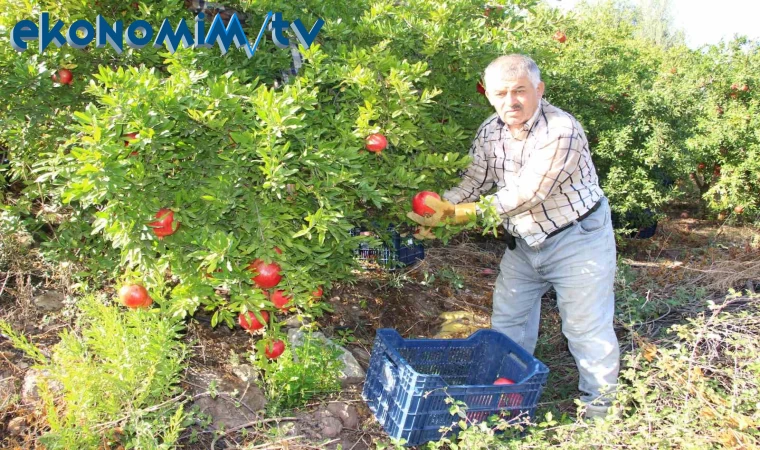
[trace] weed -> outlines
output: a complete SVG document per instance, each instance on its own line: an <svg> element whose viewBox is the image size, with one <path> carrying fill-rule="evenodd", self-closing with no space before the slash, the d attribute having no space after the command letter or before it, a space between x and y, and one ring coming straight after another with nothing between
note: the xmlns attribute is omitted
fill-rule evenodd
<svg viewBox="0 0 760 450"><path fill-rule="evenodd" d="M97 448L103 445L120 444L128 448L155 449L169 449L177 441L186 417L178 400L178 382L183 371L186 349L179 340L180 323L162 315L158 309L126 311L114 305L104 305L90 295L80 300L79 332L67 330L61 334L61 341L52 349L50 361L41 361L37 368L50 372L49 381L59 386L61 390L55 390L41 382L39 388L49 429L38 441L49 449ZM23 337L18 336L12 341L28 354L35 356L39 350L32 349ZM7 326L3 326L4 332L9 335Z"/></svg>
<svg viewBox="0 0 760 450"><path fill-rule="evenodd" d="M354 335L354 331L350 329L335 329L338 336L338 344L345 347L347 345L357 342L356 338Z"/></svg>
<svg viewBox="0 0 760 450"><path fill-rule="evenodd" d="M464 289L464 279L455 269L448 267L443 267L438 273L439 278L449 284L452 288L459 289Z"/></svg>
<svg viewBox="0 0 760 450"><path fill-rule="evenodd" d="M258 348L251 358L254 366L261 371L260 383L269 400L268 405L273 415L285 410L303 406L317 394L336 392L340 389L339 376L344 364L338 359L343 351L336 346L314 337L305 332L302 345L295 348L290 344L277 359L271 360L266 357L262 348Z"/></svg>

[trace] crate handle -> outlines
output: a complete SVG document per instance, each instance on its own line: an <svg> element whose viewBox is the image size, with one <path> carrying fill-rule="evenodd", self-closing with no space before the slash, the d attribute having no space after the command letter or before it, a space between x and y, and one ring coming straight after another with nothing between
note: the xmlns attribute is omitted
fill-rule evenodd
<svg viewBox="0 0 760 450"><path fill-rule="evenodd" d="M512 362L521 367L523 371L524 371L528 369L528 365L517 356L514 352L510 352L508 355L512 360Z"/></svg>
<svg viewBox="0 0 760 450"><path fill-rule="evenodd" d="M392 391L394 387L395 382L398 378L398 366L396 362L390 358L389 354L384 354L383 375L384 381L383 385L383 389L387 391Z"/></svg>

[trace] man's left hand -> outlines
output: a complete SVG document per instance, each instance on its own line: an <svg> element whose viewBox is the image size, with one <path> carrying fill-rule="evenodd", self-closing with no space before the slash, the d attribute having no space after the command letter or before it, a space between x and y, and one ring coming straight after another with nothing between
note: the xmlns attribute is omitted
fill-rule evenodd
<svg viewBox="0 0 760 450"><path fill-rule="evenodd" d="M407 213L408 218L421 225L428 227L440 226L447 222L451 222L459 224L468 222L476 217L476 203L467 203L455 205L448 201L444 200L439 200L432 196L428 196L423 202L435 212L431 215L427 216L422 216L414 212Z"/></svg>
<svg viewBox="0 0 760 450"><path fill-rule="evenodd" d="M436 239L435 233L434 235L429 227L419 226L413 236L418 240L432 239Z"/></svg>

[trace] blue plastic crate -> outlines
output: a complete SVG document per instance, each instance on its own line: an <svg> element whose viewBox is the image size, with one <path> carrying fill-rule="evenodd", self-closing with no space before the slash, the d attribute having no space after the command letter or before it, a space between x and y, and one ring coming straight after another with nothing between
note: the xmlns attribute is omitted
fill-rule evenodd
<svg viewBox="0 0 760 450"><path fill-rule="evenodd" d="M384 267L392 269L401 266L406 266L411 265L425 258L424 248L423 244L410 236L403 237L391 226L386 230L390 235L393 246L393 249L386 245L376 247L372 247L365 243L361 244L354 252L356 258L361 261L376 263ZM349 232L353 236L357 236L362 232L367 230L360 228L355 228Z"/></svg>
<svg viewBox="0 0 760 450"><path fill-rule="evenodd" d="M494 414L499 414L510 420L520 420L527 416L534 418L536 406L544 388L549 371L547 367L504 334L490 329L478 330L466 339L404 339L394 329L378 329L362 395L372 412L391 438L406 440L406 445L411 446L439 440L446 435L439 430L458 422L459 418L449 412L450 404L445 402L448 396L467 403L467 418L473 421L481 421ZM492 385L501 376L515 381L514 385Z"/></svg>

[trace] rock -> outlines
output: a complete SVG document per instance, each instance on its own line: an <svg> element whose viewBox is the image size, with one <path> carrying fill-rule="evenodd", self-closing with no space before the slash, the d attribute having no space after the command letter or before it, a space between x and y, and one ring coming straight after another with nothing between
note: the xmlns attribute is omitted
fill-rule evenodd
<svg viewBox="0 0 760 450"><path fill-rule="evenodd" d="M323 333L319 332L311 332L312 339L320 340L328 345L331 345L341 350L343 354L338 358L345 364L339 376L340 382L343 387L353 384L357 384L361 383L365 380L366 374L353 355L347 350L325 337ZM288 329L288 340L293 347L299 347L303 345L304 335L304 331L300 329Z"/></svg>
<svg viewBox="0 0 760 450"><path fill-rule="evenodd" d="M36 308L43 311L55 312L60 310L64 307L65 294L55 291L47 291L42 294L37 296L33 299L33 303Z"/></svg>
<svg viewBox="0 0 760 450"><path fill-rule="evenodd" d="M192 385L193 395L197 395L208 390L212 383L215 384L215 397L205 394L194 401L194 405L198 407L201 413L211 416L213 427L227 429L239 426L257 419L261 417L260 411L266 407L266 399L261 390L251 382L245 382L236 377L217 373L207 369L200 372L192 371L186 380Z"/></svg>
<svg viewBox="0 0 760 450"><path fill-rule="evenodd" d="M9 372L0 372L0 412L1 412L11 405L15 398L18 394L18 390L16 384L16 380Z"/></svg>
<svg viewBox="0 0 760 450"><path fill-rule="evenodd" d="M327 409L333 416L339 418L345 428L353 429L357 429L359 422L357 409L353 406L342 402L333 402L328 404Z"/></svg>
<svg viewBox="0 0 760 450"><path fill-rule="evenodd" d="M40 399L38 386L42 382L47 383L48 387L53 394L59 394L63 389L63 385L59 382L51 378L51 374L49 370L29 369L24 378L21 395L22 403L29 404L37 403Z"/></svg>
<svg viewBox="0 0 760 450"><path fill-rule="evenodd" d="M256 369L250 365L244 364L242 365L236 365L232 367L232 372L245 383L253 383L257 379L258 375Z"/></svg>
<svg viewBox="0 0 760 450"><path fill-rule="evenodd" d="M359 364L354 356L344 348L341 347L343 353L340 359L344 363L344 367L341 372L340 378L342 386L346 387L347 385L363 383L366 377L365 372Z"/></svg>
<svg viewBox="0 0 760 450"><path fill-rule="evenodd" d="M21 435L24 431L26 427L25 426L25 422L26 422L24 417L16 417L8 423L7 429L11 436L17 436Z"/></svg>
<svg viewBox="0 0 760 450"><path fill-rule="evenodd" d="M351 351L353 355L362 367L365 368L369 367L370 357L371 359L371 354L362 347L352 347Z"/></svg>
<svg viewBox="0 0 760 450"><path fill-rule="evenodd" d="M321 435L326 438L334 438L341 433L343 426L341 421L339 418L335 417L327 410L321 410L314 414L315 421L318 425Z"/></svg>
<svg viewBox="0 0 760 450"><path fill-rule="evenodd" d="M301 347L303 344L304 335L304 331L300 329L288 329L288 340L290 344L294 347ZM326 338L323 333L319 332L313 332L311 335L313 339L318 339L326 342Z"/></svg>
<svg viewBox="0 0 760 450"><path fill-rule="evenodd" d="M284 328L293 328L298 329L303 325L308 323L308 320L304 317L300 317L295 314L294 315L290 315L284 324Z"/></svg>

